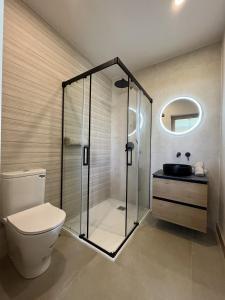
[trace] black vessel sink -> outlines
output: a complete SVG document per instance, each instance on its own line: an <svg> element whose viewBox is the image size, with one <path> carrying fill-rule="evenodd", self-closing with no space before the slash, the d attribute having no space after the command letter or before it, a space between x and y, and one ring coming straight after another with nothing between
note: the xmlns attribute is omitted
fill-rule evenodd
<svg viewBox="0 0 225 300"><path fill-rule="evenodd" d="M192 167L191 165L181 164L163 164L163 171L165 175L174 176L182 177L183 176L188 176L192 175Z"/></svg>

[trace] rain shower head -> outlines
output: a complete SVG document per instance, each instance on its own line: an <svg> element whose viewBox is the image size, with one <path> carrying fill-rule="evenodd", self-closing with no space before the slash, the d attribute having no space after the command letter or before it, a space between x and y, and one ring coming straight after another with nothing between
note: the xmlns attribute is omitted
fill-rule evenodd
<svg viewBox="0 0 225 300"><path fill-rule="evenodd" d="M115 86L118 88L127 88L128 86L128 81L122 78L123 79L118 80L115 82Z"/></svg>

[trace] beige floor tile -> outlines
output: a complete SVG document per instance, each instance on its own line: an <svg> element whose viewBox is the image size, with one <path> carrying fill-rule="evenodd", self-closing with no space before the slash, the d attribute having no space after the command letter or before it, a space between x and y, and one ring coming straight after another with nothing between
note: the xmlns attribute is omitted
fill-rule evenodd
<svg viewBox="0 0 225 300"><path fill-rule="evenodd" d="M188 278L184 275L183 274L168 270L166 273L166 280L165 284L167 292L166 294L166 298L164 299L171 300L191 300L192 298L192 279Z"/></svg>
<svg viewBox="0 0 225 300"><path fill-rule="evenodd" d="M224 291L220 290L211 289L208 287L202 284L197 283L193 283L192 292L192 300L223 300L225 299L225 295Z"/></svg>
<svg viewBox="0 0 225 300"><path fill-rule="evenodd" d="M176 273L180 273L184 276L189 277L191 276L191 240L182 235L178 235L173 232L164 230L160 228L152 228L148 226L142 226L138 231L131 243L129 250L144 256L148 258L148 259L161 267L172 271Z"/></svg>
<svg viewBox="0 0 225 300"><path fill-rule="evenodd" d="M80 300L85 300L89 299L96 300L113 300L117 299L130 300L136 300L140 299L147 300L162 300L163 298L159 295L154 294L154 292L140 280L139 280L124 268L115 263L105 260L105 258L97 257L88 265L88 267L81 272L70 284L62 293L60 299L69 300L75 299Z"/></svg>
<svg viewBox="0 0 225 300"><path fill-rule="evenodd" d="M135 278L135 280L140 280L145 287L153 294L164 299L182 299L186 300L191 298L191 241L183 238L172 235L171 233L159 231L150 227L142 227L137 230L137 233L117 259L117 263L128 270Z"/></svg>
<svg viewBox="0 0 225 300"><path fill-rule="evenodd" d="M58 294L70 281L81 269L87 265L92 258L96 255L95 251L90 249L76 240L63 234L58 241L52 257L52 262L48 270L43 275L32 280L23 279L15 270L8 258L1 261L0 270L0 282L5 294L5 299L27 300L36 299L57 299ZM0 296L1 300L3 300Z"/></svg>
<svg viewBox="0 0 225 300"><path fill-rule="evenodd" d="M225 300L225 276L224 265L225 261L213 235L205 235L165 222L158 221L149 216L129 240L115 262L109 260L75 239L64 233L58 240L52 259L52 264L47 272L34 280L25 280L16 272L8 259L0 260L0 300L7 300L116 300L146 300Z"/></svg>
<svg viewBox="0 0 225 300"><path fill-rule="evenodd" d="M194 283L193 290L193 296L204 295L199 299L203 299L207 290L209 294L221 295L224 295L225 300L225 261L222 255L220 247L218 247L216 239L210 236L209 235L208 239L203 239L199 238L194 240L192 246L192 278Z"/></svg>

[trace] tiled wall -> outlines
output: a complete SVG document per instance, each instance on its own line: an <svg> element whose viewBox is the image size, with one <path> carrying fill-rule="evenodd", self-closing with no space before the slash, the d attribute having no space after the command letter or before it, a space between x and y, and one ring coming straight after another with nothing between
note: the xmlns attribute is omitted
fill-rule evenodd
<svg viewBox="0 0 225 300"><path fill-rule="evenodd" d="M222 116L221 120L222 120L221 124L222 129L221 148L221 162L220 160L221 165L221 169L220 188L220 196L219 217L219 225L221 232L223 236L224 242L225 244L225 187L224 183L225 177L225 33L224 35L223 41L222 58L222 102L221 100L222 104L221 116Z"/></svg>
<svg viewBox="0 0 225 300"><path fill-rule="evenodd" d="M4 1L0 1L0 173L1 171L1 114L2 96L2 71L3 49L3 19L4 5ZM4 226L0 225L0 258L4 255L6 251L4 233L3 227Z"/></svg>
<svg viewBox="0 0 225 300"><path fill-rule="evenodd" d="M46 200L59 206L60 188L60 162L61 140L61 116L62 94L61 82L86 70L90 65L52 30L45 22L19 1L7 0L5 10L4 58L3 89L3 115L2 126L3 130L2 139L2 155L3 171L37 168L47 168ZM108 120L110 116L109 105L106 98L111 96L111 85L108 89L106 80L104 85L96 80L96 87L93 96L101 98L93 116L99 123L99 130L107 129Z"/></svg>
<svg viewBox="0 0 225 300"><path fill-rule="evenodd" d="M2 151L2 167L3 171L7 171L37 168L47 168L46 200L59 206L60 185L61 117L62 93L61 82L85 70L89 65L43 21L20 1L10 0L6 0L5 7L4 32L4 53L3 86Z"/></svg>
<svg viewBox="0 0 225 300"><path fill-rule="evenodd" d="M3 107L2 130L2 172L36 168L47 168L46 193L46 200L57 206L60 204L61 149L62 82L91 68L91 64L78 53L66 42L44 21L20 0L6 0L5 5L4 32L4 58L3 81ZM93 168L95 172L93 179L93 199L97 198L101 200L108 196L110 189L110 137L111 81L101 75L93 78L93 117L96 133L96 140L92 141L97 145L95 149L95 159L100 162L101 168ZM78 170L71 164L72 172L65 177L67 195L65 199L68 216L77 209L76 205L81 199L77 197L77 202L71 202L72 198L78 196L75 189L80 177L74 175ZM77 149L70 147L67 152L67 164L71 163L71 157L76 154ZM103 142L107 145L105 150L101 145ZM75 99L72 99L72 105L76 106ZM79 125L72 122L71 127ZM74 165L78 161L72 159Z"/></svg>

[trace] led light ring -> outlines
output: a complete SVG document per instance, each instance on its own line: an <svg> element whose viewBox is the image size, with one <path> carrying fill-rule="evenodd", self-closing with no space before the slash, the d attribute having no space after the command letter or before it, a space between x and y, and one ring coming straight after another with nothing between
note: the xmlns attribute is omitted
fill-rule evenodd
<svg viewBox="0 0 225 300"><path fill-rule="evenodd" d="M194 99L190 97L180 97L173 99L166 104L162 109L160 113L160 121L161 125L165 131L171 134L176 135L183 135L188 133L195 129L197 127L198 127L202 119L202 109L200 104ZM199 116L198 120L194 126L187 130L182 132L174 132L166 128L164 124L163 123L162 119L162 115L164 111L167 107L168 106L172 103L179 100L184 100L184 99L188 100L194 103L195 103L198 108L199 114Z"/></svg>
<svg viewBox="0 0 225 300"><path fill-rule="evenodd" d="M185 2L185 0L175 0L175 5L178 6L179 6Z"/></svg>
<svg viewBox="0 0 225 300"><path fill-rule="evenodd" d="M142 128L143 124L143 117L141 113L140 114L140 130ZM136 133L136 127L134 131L133 131L129 134L128 135L129 137ZM129 107L129 110L134 112L136 114L137 113L135 109L131 107Z"/></svg>

